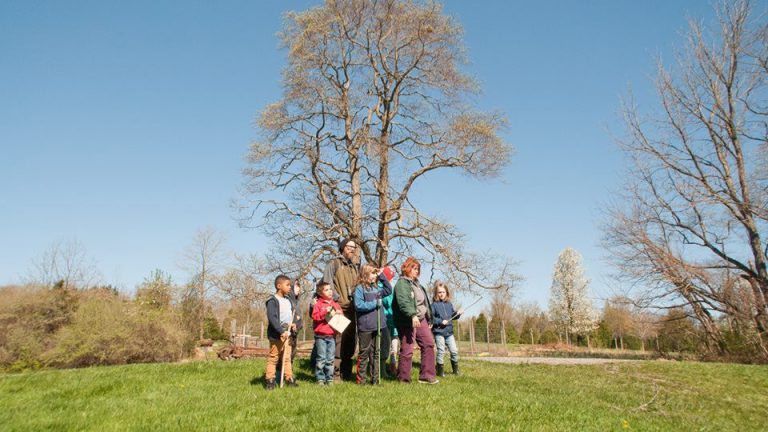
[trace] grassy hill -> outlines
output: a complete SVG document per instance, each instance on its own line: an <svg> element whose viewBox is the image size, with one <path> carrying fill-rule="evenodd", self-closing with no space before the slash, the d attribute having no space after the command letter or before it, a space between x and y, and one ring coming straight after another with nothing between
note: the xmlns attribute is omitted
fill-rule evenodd
<svg viewBox="0 0 768 432"><path fill-rule="evenodd" d="M305 360L298 369L299 387L266 392L262 386L264 359L227 362L217 361L176 364L149 364L0 375L0 428L4 431L27 430L240 430L327 431L348 430L391 431L414 430L470 431L489 430L675 430L722 431L765 430L765 415L768 411L768 366L675 362L643 362L587 366L510 365L463 361L463 377L445 376L439 385L400 384L391 380L378 387L342 383L331 387L315 386Z"/></svg>

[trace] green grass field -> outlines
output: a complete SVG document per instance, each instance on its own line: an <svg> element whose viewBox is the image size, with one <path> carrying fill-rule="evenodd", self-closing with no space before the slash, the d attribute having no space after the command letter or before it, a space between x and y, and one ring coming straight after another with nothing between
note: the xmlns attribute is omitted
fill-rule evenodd
<svg viewBox="0 0 768 432"><path fill-rule="evenodd" d="M768 366L668 362L644 362L586 366L506 365L464 360L462 377L447 376L437 385L404 384L388 381L378 387L345 383L323 388L314 384L305 361L297 361L300 386L267 392L262 388L263 360L217 361L177 364L153 364L66 370L51 370L20 374L0 375L0 431L32 430L199 430L406 431L550 430L555 431L666 430L722 431L766 430L768 407Z"/></svg>

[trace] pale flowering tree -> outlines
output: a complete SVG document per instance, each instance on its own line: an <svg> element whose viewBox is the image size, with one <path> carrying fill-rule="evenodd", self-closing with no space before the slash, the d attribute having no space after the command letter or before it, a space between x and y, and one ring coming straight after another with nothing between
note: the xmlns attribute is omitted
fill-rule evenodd
<svg viewBox="0 0 768 432"><path fill-rule="evenodd" d="M552 320L565 335L566 341L570 344L570 335L587 335L596 328L597 319L589 298L589 282L584 275L581 256L577 251L571 248L567 248L559 254L554 269L549 305L549 311Z"/></svg>

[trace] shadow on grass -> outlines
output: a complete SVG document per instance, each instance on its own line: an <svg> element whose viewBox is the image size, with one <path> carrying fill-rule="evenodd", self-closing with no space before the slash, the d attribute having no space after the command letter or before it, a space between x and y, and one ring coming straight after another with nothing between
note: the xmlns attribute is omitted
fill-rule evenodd
<svg viewBox="0 0 768 432"><path fill-rule="evenodd" d="M314 367L308 358L301 358L294 362L293 372L294 376L297 381L310 382L315 382L316 378L314 372ZM266 382L264 375L260 375L250 379L250 385L254 385L265 386ZM398 381L398 378L396 374L390 376L382 367L381 374L381 381ZM417 370L421 368L421 363L417 361L413 361L412 367ZM352 379L347 380L344 382L355 382L354 373ZM280 373L280 368L276 372L277 379L279 379Z"/></svg>
<svg viewBox="0 0 768 432"><path fill-rule="evenodd" d="M299 359L298 362L294 363L294 367L292 368L294 377L297 381L304 381L311 382L315 381L315 376L312 372L314 368L311 368L309 359ZM251 385L264 387L266 384L266 380L265 375L261 374L252 378L249 382ZM276 382L281 375L281 370L279 367L276 371Z"/></svg>
<svg viewBox="0 0 768 432"><path fill-rule="evenodd" d="M256 385L264 387L266 383L266 380L263 374L258 376L254 377L249 381L250 385Z"/></svg>

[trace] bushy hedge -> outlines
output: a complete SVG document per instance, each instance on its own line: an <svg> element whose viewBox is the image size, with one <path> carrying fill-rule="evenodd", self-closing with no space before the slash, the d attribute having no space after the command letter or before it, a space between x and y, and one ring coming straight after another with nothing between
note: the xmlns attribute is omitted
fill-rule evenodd
<svg viewBox="0 0 768 432"><path fill-rule="evenodd" d="M130 300L110 290L96 289L80 291L58 288L17 287L0 290L0 368L12 371L48 366L59 367L72 367L149 362L176 361L184 354L184 335L179 326L179 319L170 308L147 307L138 302Z"/></svg>
<svg viewBox="0 0 768 432"><path fill-rule="evenodd" d="M78 298L76 293L58 286L50 289L30 286L28 287L8 287L0 289L0 368L13 371L42 367L44 363L43 355L55 345L54 336L62 327L70 323L77 308Z"/></svg>

